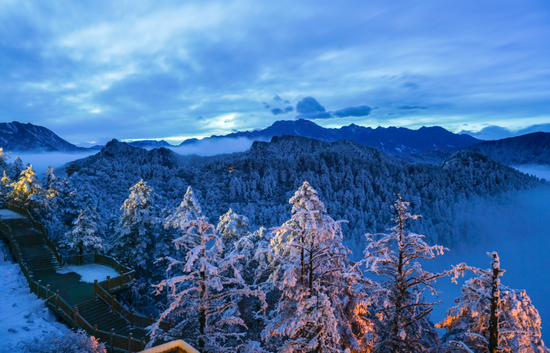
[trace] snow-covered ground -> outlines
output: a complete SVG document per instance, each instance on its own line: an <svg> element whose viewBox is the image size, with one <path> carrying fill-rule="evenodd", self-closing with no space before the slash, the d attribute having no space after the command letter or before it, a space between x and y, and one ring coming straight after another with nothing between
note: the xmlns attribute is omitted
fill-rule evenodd
<svg viewBox="0 0 550 353"><path fill-rule="evenodd" d="M82 277L80 281L82 282L93 283L96 278L100 282L106 280L108 275L112 278L119 276L120 274L110 267L105 266L98 264L86 264L88 265L72 266L65 266L55 272L61 274L65 274L73 272L78 274Z"/></svg>
<svg viewBox="0 0 550 353"><path fill-rule="evenodd" d="M0 209L0 218L5 219L3 220L14 219L24 219L25 217L18 214L12 211L5 209Z"/></svg>
<svg viewBox="0 0 550 353"><path fill-rule="evenodd" d="M45 307L44 300L38 298L35 294L31 294L25 278L21 272L18 264L14 263L10 255L5 262L1 252L0 255L0 352L18 352L15 348L18 342L35 337L40 337L43 333L50 332L62 333L68 330L66 326L56 321L55 317L51 311ZM0 242L0 246L7 255L9 250L3 242Z"/></svg>

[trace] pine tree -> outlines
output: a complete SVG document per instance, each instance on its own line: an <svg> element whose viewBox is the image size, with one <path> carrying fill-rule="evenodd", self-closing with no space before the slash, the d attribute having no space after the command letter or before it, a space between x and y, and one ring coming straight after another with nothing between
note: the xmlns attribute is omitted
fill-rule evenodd
<svg viewBox="0 0 550 353"><path fill-rule="evenodd" d="M410 214L408 210L409 203L402 201L400 196L393 207L396 212L394 220L395 226L390 229L390 234L367 234L368 245L365 250L365 258L363 262L367 273L386 278L381 282L377 282L370 295L369 302L362 310L357 311L358 321L362 322L364 327L370 328L370 334L374 335L372 342L376 352L414 352L425 351L428 347L438 345L438 335L427 318L436 303L426 302L423 297L426 288L433 293L437 293L432 282L448 273L442 273L434 274L423 270L418 260L430 260L443 253L446 249L438 245L430 246L423 240L424 236L406 231L406 220L419 218L421 216Z"/></svg>
<svg viewBox="0 0 550 353"><path fill-rule="evenodd" d="M157 294L161 294L164 288L168 293L168 306L152 329L151 334L153 341L158 338L173 339L185 337L202 352L233 352L245 337L247 328L239 313L238 298L254 296L264 298L261 292L252 290L246 285L237 268L238 256L222 257L223 243L215 231L213 225L207 222L204 215L181 224L182 236L173 241L177 251L183 250L186 254L184 262L170 257L164 258L170 262L167 271L169 278L154 286ZM169 332L162 332L159 327L160 321L169 317L178 319L175 325Z"/></svg>
<svg viewBox="0 0 550 353"><path fill-rule="evenodd" d="M65 234L65 243L68 248L76 253L81 254L85 252L103 250L102 238L100 235L98 223L99 217L96 212L87 207L83 210L81 210L78 217L73 224L73 229Z"/></svg>
<svg viewBox="0 0 550 353"><path fill-rule="evenodd" d="M272 259L270 255L270 233L263 227L261 227L253 233L248 233L237 240L233 245L232 255L242 257L239 263L239 269L248 284L256 284L265 281Z"/></svg>
<svg viewBox="0 0 550 353"><path fill-rule="evenodd" d="M280 352L342 352L345 344L356 348L357 343L350 326L350 321L345 309L352 295L350 283L355 276L346 256L351 252L342 244L341 221L335 221L326 214L326 209L309 183L304 182L289 201L292 205L292 218L279 227L273 230L274 236L271 241L274 271L271 277L274 288L280 292L280 298L275 308L271 314L263 335L266 340L273 338L276 345L280 345Z"/></svg>
<svg viewBox="0 0 550 353"><path fill-rule="evenodd" d="M218 226L217 224L216 230L221 236L227 251L231 251L233 247L235 242L239 240L242 237L248 235L250 230L249 221L245 216L239 215L232 211L231 207L228 212L221 216L220 215Z"/></svg>
<svg viewBox="0 0 550 353"><path fill-rule="evenodd" d="M532 304L525 291L511 289L502 285L499 278L506 272L500 268L500 260L497 252L487 253L492 259L491 268L484 270L467 266L463 264L456 267L458 269L453 280L465 269L472 270L477 276L465 282L462 288L462 295L455 300L456 305L447 312L446 319L436 326L445 329L449 332L444 337L449 347L462 348L466 351L470 351L494 353L498 352L543 353L550 352L545 346L541 336L541 320L538 312Z"/></svg>
<svg viewBox="0 0 550 353"><path fill-rule="evenodd" d="M23 165L23 162L19 156L16 156L13 163L11 167L12 171L12 176L13 174L14 179L17 179L23 170L25 169Z"/></svg>
<svg viewBox="0 0 550 353"><path fill-rule="evenodd" d="M113 243L115 252L122 261L134 268L142 275L148 273L152 260L150 253L155 236L154 231L153 202L153 195L152 191L143 180L130 188L130 196L125 200L121 209L124 213L119 217L119 222L116 228Z"/></svg>
<svg viewBox="0 0 550 353"><path fill-rule="evenodd" d="M179 206L164 219L164 231L161 231L155 242L155 258L172 257L181 260L186 256L182 251L177 251L174 246L173 241L182 235L182 226L191 220L196 219L202 216L201 207L194 194L193 189L189 186ZM157 262L157 266L162 266L163 262ZM164 273L167 268L162 268L162 273ZM177 232L173 232L175 228Z"/></svg>
<svg viewBox="0 0 550 353"><path fill-rule="evenodd" d="M11 179L7 176L5 171L4 169L2 178L0 180L0 201L3 205L4 204L8 202L8 195L11 190L10 185L12 183Z"/></svg>
<svg viewBox="0 0 550 353"><path fill-rule="evenodd" d="M54 174L54 169L52 166L48 166L47 170L46 171L46 187L47 185L48 189L51 189L53 185L51 185L55 182L56 178Z"/></svg>
<svg viewBox="0 0 550 353"><path fill-rule="evenodd" d="M172 228L181 229L183 225L190 221L198 218L202 216L201 208L192 190L191 186L189 186L185 194L183 199L178 208L176 208L175 212L166 219L165 224L165 228Z"/></svg>
<svg viewBox="0 0 550 353"><path fill-rule="evenodd" d="M47 207L47 192L41 187L34 170L32 169L32 165L29 165L26 170L22 171L18 180L10 184L12 191L7 196L9 202L13 202L21 206L26 206L30 208L39 207Z"/></svg>
<svg viewBox="0 0 550 353"><path fill-rule="evenodd" d="M9 157L9 152L5 152L3 148L1 146L0 148L0 169L4 169L4 172L7 167L8 167L8 163L7 161Z"/></svg>

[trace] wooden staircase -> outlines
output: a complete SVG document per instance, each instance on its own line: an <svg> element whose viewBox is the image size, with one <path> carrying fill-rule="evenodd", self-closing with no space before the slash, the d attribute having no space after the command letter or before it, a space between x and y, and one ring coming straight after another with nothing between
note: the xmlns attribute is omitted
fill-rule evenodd
<svg viewBox="0 0 550 353"><path fill-rule="evenodd" d="M125 309L110 293L123 288L134 278L135 272L119 264L116 260L104 255L94 254L78 256L77 264L90 257L94 260L88 263L98 263L115 268L122 275L96 284L80 282L80 276L74 273L60 274L56 272L61 266L61 257L52 242L46 235L41 224L35 222L27 211L16 206L9 205L8 209L25 217L1 218L0 223L1 234L9 241L12 254L20 264L23 273L29 282L30 290L46 300L46 304L64 320L69 326L82 328L105 343L111 352L118 351L135 352L144 349L146 340L148 340L147 332L144 328L152 323L152 318L143 317ZM164 329L169 329L171 324L163 323Z"/></svg>
<svg viewBox="0 0 550 353"><path fill-rule="evenodd" d="M146 338L147 334L143 329L132 327L128 321L118 313L112 310L112 307L99 297L96 297L86 302L82 303L78 306L79 314L89 323L97 329L109 332L113 329L115 334L122 336L128 336L131 332L134 338L141 340L141 338Z"/></svg>
<svg viewBox="0 0 550 353"><path fill-rule="evenodd" d="M60 265L52 250L47 245L42 234L34 229L29 229L25 235L13 236L13 239L19 247L21 253L21 257L27 268L32 275L36 275L42 271L54 271L60 268Z"/></svg>

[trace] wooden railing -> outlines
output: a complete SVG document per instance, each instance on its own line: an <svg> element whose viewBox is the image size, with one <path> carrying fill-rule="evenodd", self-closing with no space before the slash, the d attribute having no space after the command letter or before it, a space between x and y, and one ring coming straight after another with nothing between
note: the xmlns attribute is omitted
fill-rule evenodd
<svg viewBox="0 0 550 353"><path fill-rule="evenodd" d="M118 291L131 282L135 277L135 271L121 264L114 258L101 254L93 253L95 254L88 254L68 256L62 256L63 265L73 265L96 264L101 264L115 269L120 275L116 277L112 278L109 275L106 280L99 282L99 285L109 292Z"/></svg>
<svg viewBox="0 0 550 353"><path fill-rule="evenodd" d="M131 327L136 327L144 329L152 325L154 322L152 315L148 317L137 314L132 310L127 309L116 300L116 295L112 295L101 286L96 279L94 282L94 297L99 297L111 306L113 310L120 314L123 317L130 323ZM173 325L171 320L167 322L163 320L160 324L160 328L164 331L167 331L171 329Z"/></svg>
<svg viewBox="0 0 550 353"><path fill-rule="evenodd" d="M42 233L45 240L46 244L53 252L60 266L62 265L62 259L55 245L47 235L46 231L42 224L34 220L34 219L28 210L24 208L18 206L12 203L8 203L7 208L10 210L28 218L31 222L34 228Z"/></svg>
<svg viewBox="0 0 550 353"><path fill-rule="evenodd" d="M92 326L78 313L78 307L71 307L61 296L59 291L53 292L49 285L43 286L40 280L35 281L29 272L24 261L22 261L20 248L13 236L13 232L9 226L0 221L0 231L9 241L11 252L18 263L29 284L30 292L45 300L46 306L51 309L72 328L80 328L104 342L111 351L119 350L130 352L137 352L145 349L145 339L139 340L132 337L132 332L128 337L115 334L113 329L109 332L100 330L96 326ZM65 259L70 264L73 258L75 262L86 261L102 264L115 268L122 275L101 282L95 281L94 286L94 296L99 296L116 311L130 322L132 327L145 328L153 323L153 318L139 315L123 307L110 292L120 288L134 279L135 272L112 258L101 254L90 254L73 257L61 258L54 245L47 236L41 224L34 221L28 211L15 205L8 204L8 209L29 218L33 224L34 228L38 229L43 234L47 244L56 255L61 265ZM173 326L171 322L161 322L161 328L168 330Z"/></svg>

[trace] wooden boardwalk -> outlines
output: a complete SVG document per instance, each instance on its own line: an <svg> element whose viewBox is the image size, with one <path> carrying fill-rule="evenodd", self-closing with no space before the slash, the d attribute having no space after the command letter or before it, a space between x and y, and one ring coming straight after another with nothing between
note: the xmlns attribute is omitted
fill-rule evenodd
<svg viewBox="0 0 550 353"><path fill-rule="evenodd" d="M93 334L106 344L111 351L138 351L144 348L147 333L144 328L151 323L153 319L139 316L127 310L110 295L113 291L124 287L125 279L123 274L117 282L120 286L111 288L111 281L92 284L79 281L81 276L73 272L64 274L56 273L61 268L60 257L43 232L35 227L41 226L27 217L7 209L0 209L0 218L2 233L10 242L12 253L16 252L13 257L18 259L27 278L32 291L45 298L48 306L53 308L71 326L84 328L88 333ZM114 260L103 256L103 264L105 259ZM11 208L18 210L15 206Z"/></svg>

